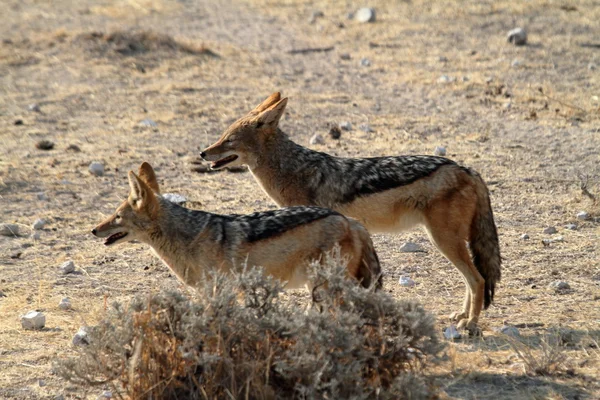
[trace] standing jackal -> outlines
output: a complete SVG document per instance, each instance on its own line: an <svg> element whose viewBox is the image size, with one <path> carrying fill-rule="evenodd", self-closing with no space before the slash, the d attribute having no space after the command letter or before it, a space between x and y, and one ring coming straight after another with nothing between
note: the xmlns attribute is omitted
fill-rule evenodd
<svg viewBox="0 0 600 400"><path fill-rule="evenodd" d="M129 197L117 209L115 213L92 230L92 234L106 239L106 246L136 239L151 246L154 251L184 284L195 287L200 283L207 271L217 269L225 272L240 271L246 266L261 266L266 273L287 283L286 288L309 286L309 264L315 260L323 260L322 254L339 245L341 255L347 260L347 274L358 280L365 288L373 284L380 287L380 265L368 231L358 222L329 209L314 207L293 207L244 215L221 215L184 208L161 197L155 174L151 166L145 162L140 166L138 175L130 171L128 175L130 187Z"/></svg>
<svg viewBox="0 0 600 400"><path fill-rule="evenodd" d="M342 158L311 150L294 143L277 126L287 104L287 98L281 99L279 93L275 93L247 115L234 123L225 131L219 140L201 153L201 157L212 162L212 169L245 164L266 193L280 206L313 205L330 208L361 221L371 232L396 232L408 229L416 225L424 225L432 242L462 273L467 286L463 310L450 316L459 322L459 327L475 331L482 307L487 308L492 302L496 284L501 278L501 262L498 239L487 187L479 174L446 158L430 156L406 156L363 158Z"/></svg>

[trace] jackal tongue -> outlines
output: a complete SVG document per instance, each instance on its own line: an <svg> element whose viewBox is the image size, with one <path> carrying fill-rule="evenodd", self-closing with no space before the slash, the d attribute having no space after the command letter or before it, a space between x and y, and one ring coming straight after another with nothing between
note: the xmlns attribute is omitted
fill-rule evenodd
<svg viewBox="0 0 600 400"><path fill-rule="evenodd" d="M120 232L110 236L105 240L104 244L108 246L109 245L113 243L119 239L124 237L128 235L127 234L126 232Z"/></svg>
<svg viewBox="0 0 600 400"><path fill-rule="evenodd" d="M211 164L211 169L216 169L221 167L231 162L235 161L238 157L237 155L231 155L226 157L219 160L215 161Z"/></svg>

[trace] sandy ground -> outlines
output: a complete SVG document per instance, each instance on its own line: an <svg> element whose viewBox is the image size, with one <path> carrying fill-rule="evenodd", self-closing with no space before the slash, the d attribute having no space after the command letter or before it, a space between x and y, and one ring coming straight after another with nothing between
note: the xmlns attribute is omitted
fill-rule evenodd
<svg viewBox="0 0 600 400"><path fill-rule="evenodd" d="M600 398L600 226L598 208L580 188L585 181L590 194L600 197L600 7L594 1L566 2L537 0L528 2L370 1L377 11L377 22L363 25L347 17L359 4L318 0L162 1L158 0L70 1L3 0L0 53L0 222L20 224L25 237L0 237L0 398L96 398L103 388L77 388L51 374L53 360L72 354L71 338L80 326L99 320L110 302L169 287L185 290L144 245L133 244L107 249L89 231L128 194L126 172L146 160L154 164L164 191L185 195L193 206L222 213L273 209L274 203L261 192L249 173L196 173L191 162L232 122L277 89L290 99L281 127L296 141L307 146L313 133L322 133L326 144L309 147L343 156L431 154L436 146L446 146L449 157L479 171L490 187L504 261L503 277L494 306L482 314L483 337L450 343L444 363L428 371L450 398ZM400 235L374 237L387 277L384 287L399 298L416 298L439 318L439 330L449 325L444 317L461 306L464 287L457 271L431 245L420 229ZM505 324L519 326L521 341L532 346L535 360L542 360L542 338L556 328L566 329L565 345L554 349L565 358L551 376L528 375L526 364L495 329ZM23 331L18 316L32 309L43 310L48 318L44 331ZM529 45L517 47L506 42L506 33L518 25L529 30ZM328 136L329 124L350 121L354 127L337 141ZM427 252L406 254L397 250L407 239L423 245ZM48 221L37 240L29 237L31 223L40 217ZM94 160L106 166L104 177L93 177L86 168ZM63 276L58 268L66 259L75 261L77 272ZM409 275L418 285L405 289L397 284L399 275ZM558 292L547 286L557 280L569 282L570 289ZM58 301L67 295L73 303L72 311L60 311ZM34 147L39 140L52 140L55 148L45 151ZM332 48L328 51L294 54L293 49ZM575 217L583 209L592 216L584 222ZM139 125L143 119L155 121L156 128ZM548 226L556 226L558 234L543 234ZM360 124L369 124L374 132L360 131ZM563 238L545 247L541 240ZM577 223L577 231L564 228L568 223ZM316 10L325 15L309 21Z"/></svg>

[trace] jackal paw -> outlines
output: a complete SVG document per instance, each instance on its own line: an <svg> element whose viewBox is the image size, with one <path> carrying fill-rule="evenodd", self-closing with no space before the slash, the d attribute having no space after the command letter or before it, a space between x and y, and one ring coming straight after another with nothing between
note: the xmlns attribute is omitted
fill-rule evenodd
<svg viewBox="0 0 600 400"><path fill-rule="evenodd" d="M455 312L449 315L449 319L452 321L460 321L464 320L468 318L468 313L464 311L462 312Z"/></svg>
<svg viewBox="0 0 600 400"><path fill-rule="evenodd" d="M458 330L464 329L468 331L470 337L471 336L481 336L482 334L481 330L477 325L477 321L473 319L461 319L457 325Z"/></svg>

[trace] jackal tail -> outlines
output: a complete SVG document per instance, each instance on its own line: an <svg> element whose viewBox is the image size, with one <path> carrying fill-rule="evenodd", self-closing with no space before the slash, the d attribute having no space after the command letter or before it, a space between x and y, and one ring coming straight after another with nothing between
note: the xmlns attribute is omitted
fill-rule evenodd
<svg viewBox="0 0 600 400"><path fill-rule="evenodd" d="M367 230L361 227L358 231L362 244L361 262L358 270L358 274L357 278L360 280L362 287L369 288L374 284L376 289L382 289L382 275L380 263L378 256L374 248L372 240Z"/></svg>
<svg viewBox="0 0 600 400"><path fill-rule="evenodd" d="M500 281L501 277L501 260L498 236L490 201L489 192L483 180L479 175L475 173L477 180L477 193L478 195L476 212L471 224L470 235L469 241L475 267L485 280L484 295L484 308L487 309L492 302L494 297L496 283Z"/></svg>

